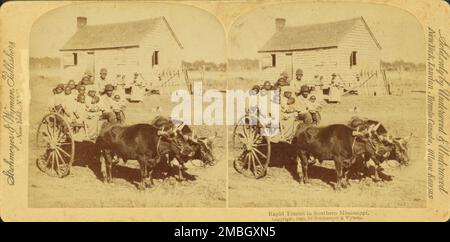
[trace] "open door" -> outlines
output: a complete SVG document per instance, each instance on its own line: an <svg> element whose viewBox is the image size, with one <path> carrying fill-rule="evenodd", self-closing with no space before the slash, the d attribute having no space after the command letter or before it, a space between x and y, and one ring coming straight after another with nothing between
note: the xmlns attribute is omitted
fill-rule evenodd
<svg viewBox="0 0 450 242"><path fill-rule="evenodd" d="M86 61L86 66L85 71L90 71L91 73L94 77L95 79L95 72L96 74L95 65L95 55L93 51L91 52L87 52Z"/></svg>
<svg viewBox="0 0 450 242"><path fill-rule="evenodd" d="M290 53L286 53L285 60L285 71L287 72L289 81L290 80L293 80L294 73L293 72L293 56L292 52Z"/></svg>

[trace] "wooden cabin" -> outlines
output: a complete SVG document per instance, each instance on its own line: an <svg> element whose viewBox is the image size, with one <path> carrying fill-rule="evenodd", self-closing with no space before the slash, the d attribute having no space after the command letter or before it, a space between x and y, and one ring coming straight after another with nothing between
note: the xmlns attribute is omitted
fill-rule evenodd
<svg viewBox="0 0 450 242"><path fill-rule="evenodd" d="M346 90L353 90L363 95L369 95L386 94L387 84L380 70L380 54L381 46L370 29L363 17L359 17L340 21L300 26L286 26L286 20L281 18L275 18L275 32L272 36L259 50L262 79L275 82L282 72L286 72L290 79L295 78L296 69L303 69L303 80L311 85L315 84L316 76L323 76L324 82L329 82L333 73L337 73L337 78Z"/></svg>
<svg viewBox="0 0 450 242"><path fill-rule="evenodd" d="M62 56L61 61L62 75L63 81L72 79L78 82L87 70L97 79L101 68L106 68L108 72L108 78L116 78L118 74L123 75L128 79L133 77L136 72L141 74L148 86L156 87L161 86L185 85L182 70L183 46L172 29L165 17L161 17L128 22L97 25L87 25L87 17L77 17L77 30L73 35L63 46L60 50Z"/></svg>

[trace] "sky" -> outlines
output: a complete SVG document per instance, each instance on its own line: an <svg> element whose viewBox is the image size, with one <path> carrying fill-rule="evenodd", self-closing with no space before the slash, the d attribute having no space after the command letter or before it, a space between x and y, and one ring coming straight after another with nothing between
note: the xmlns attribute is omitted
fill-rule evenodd
<svg viewBox="0 0 450 242"><path fill-rule="evenodd" d="M257 58L257 52L274 33L275 29L274 19L279 17L286 19L286 26L295 26L336 21L340 20L353 18L362 16L365 20L382 47L381 54L381 59L385 61L403 60L417 63L425 61L425 44L424 33L421 26L416 20L414 16L403 10L393 7L377 4L351 3L319 3L291 3L277 4L258 8L240 16L234 23L230 29L229 36L228 54L229 58L239 59L244 58Z"/></svg>
<svg viewBox="0 0 450 242"><path fill-rule="evenodd" d="M186 61L202 60L217 62L225 62L227 58L238 59L245 58L258 59L257 51L268 40L275 30L274 19L278 17L286 18L286 26L294 26L341 20L363 16L382 47L381 58L385 61L403 60L417 63L425 61L425 44L424 33L421 27L414 17L404 10L379 4L351 3L281 3L257 8L246 13L242 13L233 24L228 33L228 41L226 40L223 25L213 14L197 8L178 4L133 2L116 3L79 3L53 10L40 17L34 24L30 36L30 57L59 57L58 51L76 30L76 16L86 16L90 25L131 21L162 16L166 18L184 47Z"/></svg>
<svg viewBox="0 0 450 242"><path fill-rule="evenodd" d="M157 17L165 16L184 48L187 61L203 60L217 62L226 62L225 36L222 24L211 14L203 10L193 7L176 4L145 3L141 2L137 3L130 2L124 3L117 2L115 3L102 3L101 5L94 3L83 3L71 5L53 10L40 17L34 24L31 31L30 40L30 57L59 57L59 50L65 43L76 31L76 20L77 16L82 16L87 17L88 25L92 25L131 21Z"/></svg>

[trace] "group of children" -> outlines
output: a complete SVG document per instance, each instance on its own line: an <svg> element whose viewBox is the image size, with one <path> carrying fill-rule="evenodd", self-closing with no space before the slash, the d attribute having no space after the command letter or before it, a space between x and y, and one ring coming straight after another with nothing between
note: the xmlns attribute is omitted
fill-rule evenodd
<svg viewBox="0 0 450 242"><path fill-rule="evenodd" d="M250 94L253 95L265 96L272 90L279 90L279 92L274 92L269 101L280 104L280 128L282 140L289 141L293 138L297 125L297 121L301 121L306 124L318 124L320 120L320 115L319 113L322 107L320 98L311 93L311 89L308 85L303 85L299 88L294 85L290 85L289 82L278 82L273 85L267 80L261 87L257 85L250 90ZM249 107L251 112L256 107Z"/></svg>
<svg viewBox="0 0 450 242"><path fill-rule="evenodd" d="M299 92L295 92L295 90L286 89L282 89L283 97L280 104L281 104L282 118L287 119L291 117L297 117L298 113L302 114L309 113L311 116L311 123L319 123L319 112L322 107L319 99L318 101L315 95L310 95L310 89L306 86L302 86Z"/></svg>
<svg viewBox="0 0 450 242"><path fill-rule="evenodd" d="M48 107L50 112L57 112L67 117L68 120L72 123L84 125L86 129L86 134L90 140L95 137L98 133L99 126L98 122L105 113L121 113L121 111L125 109L125 105L119 94L106 95L106 91L114 88L110 85L106 85L104 91L99 91L92 85L87 85L81 84L76 85L74 81L70 80L67 84L58 84L53 90L53 94L49 101Z"/></svg>

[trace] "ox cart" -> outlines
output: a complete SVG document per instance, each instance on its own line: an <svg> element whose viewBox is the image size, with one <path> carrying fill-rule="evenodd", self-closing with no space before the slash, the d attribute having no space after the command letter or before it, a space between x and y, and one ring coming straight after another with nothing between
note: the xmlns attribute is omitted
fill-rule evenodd
<svg viewBox="0 0 450 242"><path fill-rule="evenodd" d="M290 141L285 139L281 136L281 125L276 126L272 125L270 117L261 116L258 111L247 111L245 115L240 119L234 127L232 140L233 154L233 165L236 171L248 177L252 177L258 179L264 177L267 173L268 166L271 158L271 143L277 143L281 142L290 143ZM272 135L275 130L276 128L277 134ZM312 125L318 125L318 122L317 122Z"/></svg>
<svg viewBox="0 0 450 242"><path fill-rule="evenodd" d="M64 114L64 110L58 110L47 113L40 121L37 129L36 138L36 153L37 155L36 164L39 170L50 176L63 178L70 173L70 169L75 158L76 143L83 142L89 142L93 143L96 141L87 136L87 128L85 122L81 123L71 122ZM98 121L98 127L101 127L103 123L108 121L102 119ZM122 111L122 117L125 117L124 112ZM97 129L97 135L98 133L100 129Z"/></svg>

